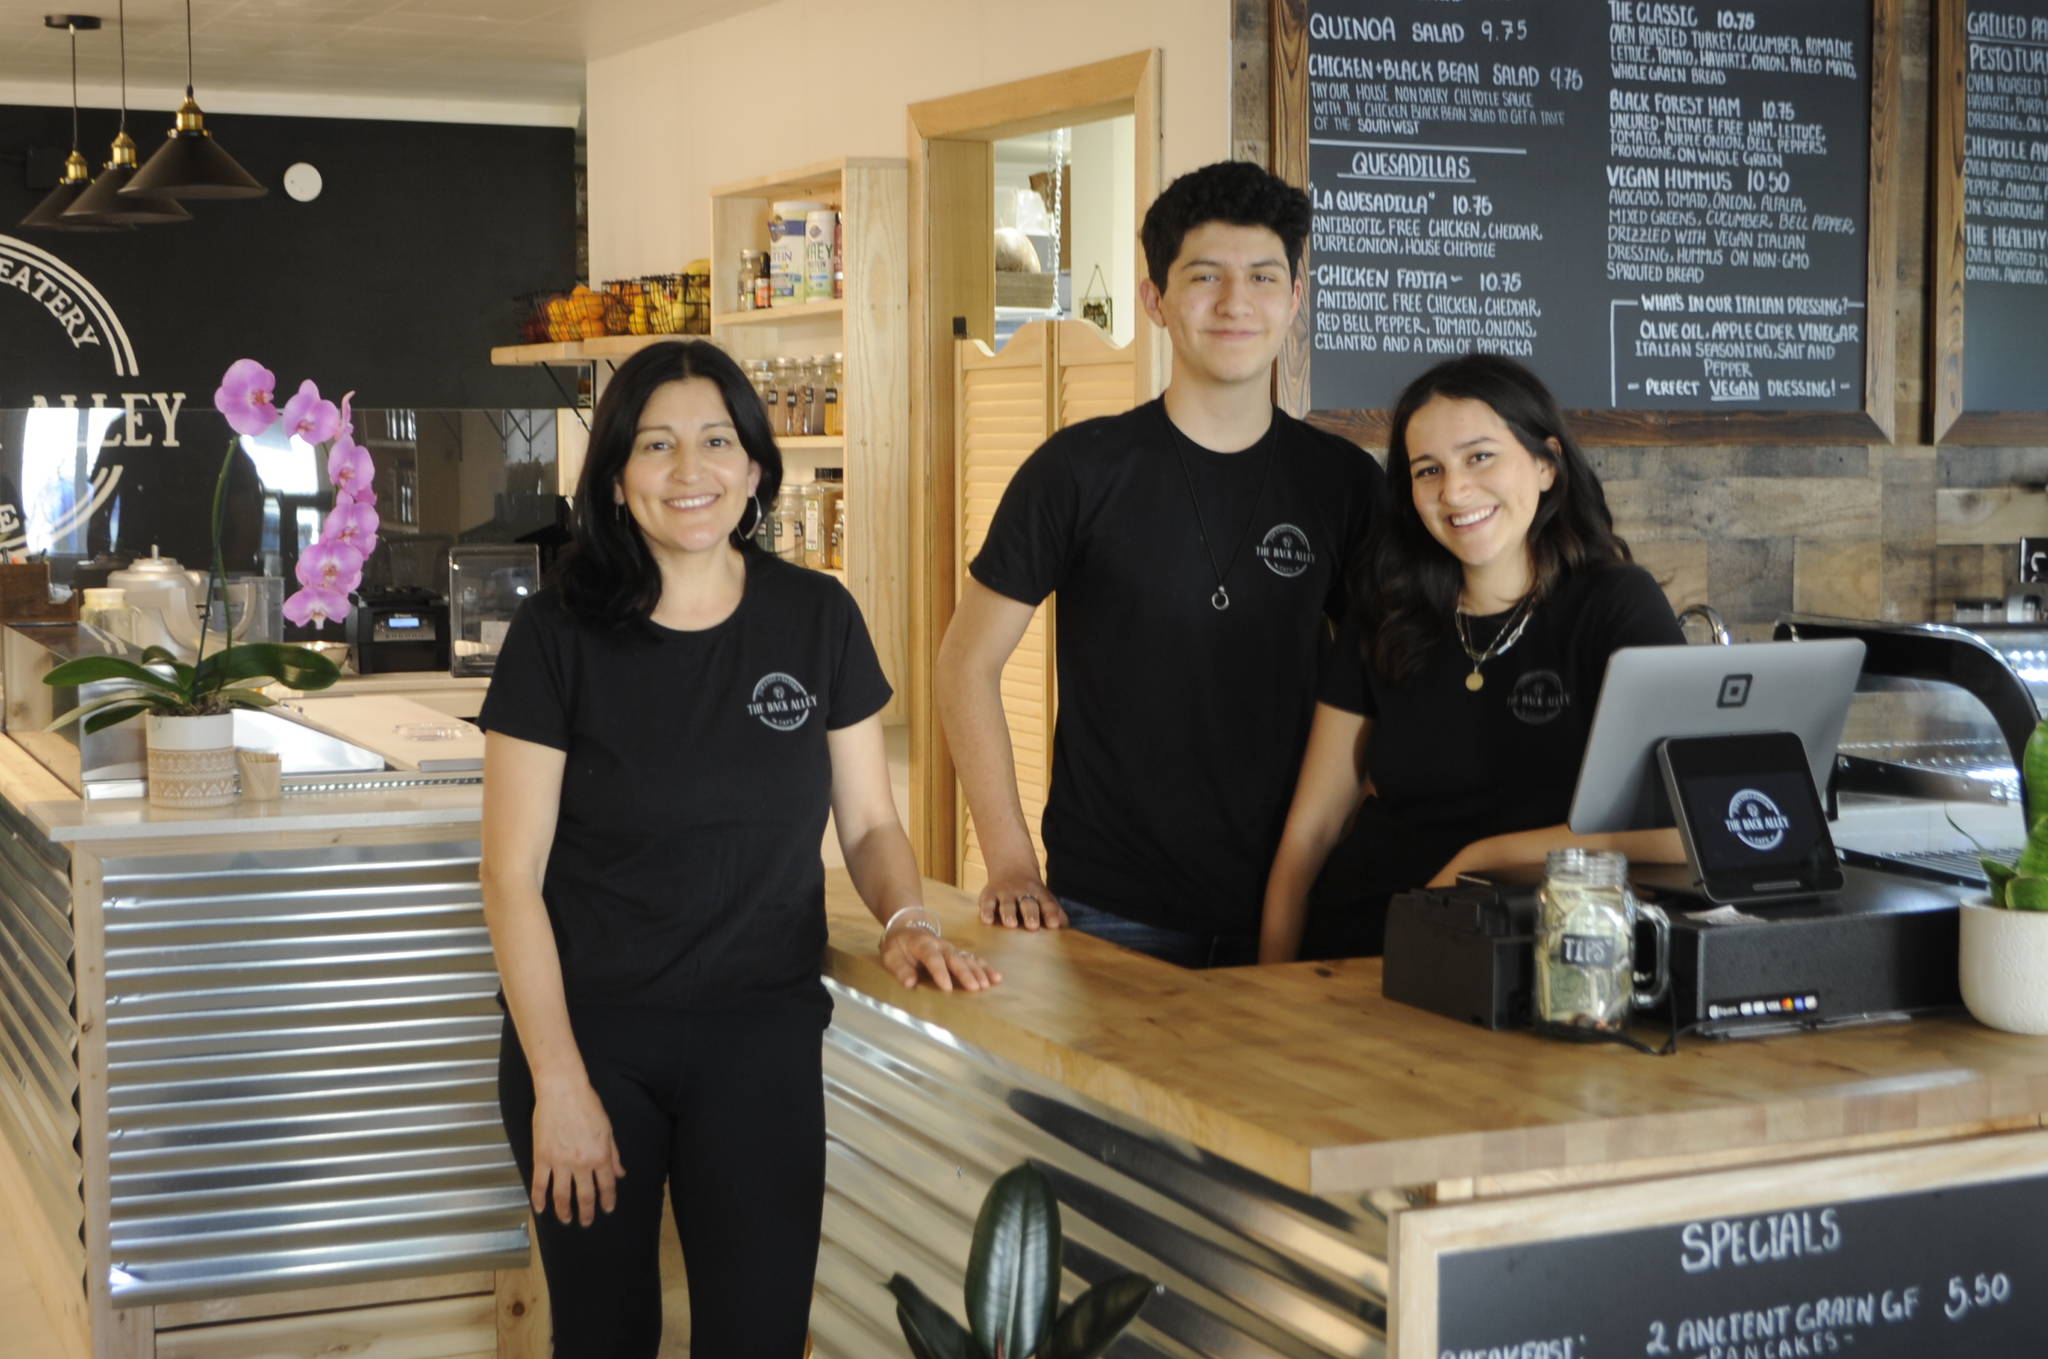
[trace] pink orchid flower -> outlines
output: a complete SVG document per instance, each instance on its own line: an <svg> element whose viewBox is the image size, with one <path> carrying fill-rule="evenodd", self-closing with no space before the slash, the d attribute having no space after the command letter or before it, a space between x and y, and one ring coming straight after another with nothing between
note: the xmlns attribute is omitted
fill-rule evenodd
<svg viewBox="0 0 2048 1359"><path fill-rule="evenodd" d="M327 468L329 478L338 495L346 494L351 503L364 503L357 491L366 489L374 471L368 450L358 445L348 433L344 432L335 442L330 452Z"/></svg>
<svg viewBox="0 0 2048 1359"><path fill-rule="evenodd" d="M323 540L310 545L299 557L295 569L300 583L309 588L348 593L360 586L365 558L352 544Z"/></svg>
<svg viewBox="0 0 2048 1359"><path fill-rule="evenodd" d="M340 403L340 422L341 432L352 440L354 434L351 405L355 391L351 390L345 394Z"/></svg>
<svg viewBox="0 0 2048 1359"><path fill-rule="evenodd" d="M321 629L327 621L344 619L350 610L346 593L310 585L288 597L282 607L283 616L296 625Z"/></svg>
<svg viewBox="0 0 2048 1359"><path fill-rule="evenodd" d="M310 379L303 381L297 393L286 404L283 413L287 436L301 438L310 443L318 444L334 438L340 426L341 416L334 403L322 399L316 384Z"/></svg>
<svg viewBox="0 0 2048 1359"><path fill-rule="evenodd" d="M366 560L375 549L380 521L374 508L360 503L338 504L326 519L321 536L322 541L349 545Z"/></svg>
<svg viewBox="0 0 2048 1359"><path fill-rule="evenodd" d="M276 380L274 375L253 359L243 358L230 365L214 397L214 404L236 433L251 437L260 436L279 420L279 413L273 402Z"/></svg>

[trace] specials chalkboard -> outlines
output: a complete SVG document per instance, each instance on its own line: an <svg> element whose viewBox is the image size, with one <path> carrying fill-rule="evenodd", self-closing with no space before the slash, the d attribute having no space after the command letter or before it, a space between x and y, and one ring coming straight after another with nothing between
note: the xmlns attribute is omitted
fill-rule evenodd
<svg viewBox="0 0 2048 1359"><path fill-rule="evenodd" d="M1322 412L1383 412L1409 378L1444 357L1475 350L1513 355L1539 371L1567 409L1614 416L1578 426L1596 437L1730 440L1732 415L1746 437L1889 438L1890 220L1872 183L1891 73L1888 0L1836 0L1718 5L1647 0L1539 0L1449 6L1437 0L1309 0L1280 24L1283 163L1293 142L1313 206L1301 365L1309 408Z"/></svg>
<svg viewBox="0 0 2048 1359"><path fill-rule="evenodd" d="M1436 1353L1444 1359L1590 1359L1626 1355L1689 1359L1850 1355L1858 1359L1925 1359L1940 1355L2023 1356L2039 1354L2048 1329L2048 1184L2046 1177L1813 1206L1541 1243L1447 1253L1439 1261Z"/></svg>
<svg viewBox="0 0 2048 1359"><path fill-rule="evenodd" d="M2041 319L2048 314L2048 0L1969 0L1939 7L1936 193L1937 386L1935 438L1948 442L2022 442L2048 437L2048 384L2041 381L2048 350Z"/></svg>

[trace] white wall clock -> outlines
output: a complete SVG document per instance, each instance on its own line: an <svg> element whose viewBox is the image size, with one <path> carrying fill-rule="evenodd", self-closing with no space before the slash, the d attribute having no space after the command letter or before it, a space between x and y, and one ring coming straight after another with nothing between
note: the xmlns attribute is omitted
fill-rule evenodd
<svg viewBox="0 0 2048 1359"><path fill-rule="evenodd" d="M321 174L312 164L298 161L287 168L283 176L283 186L290 197L299 202L310 202L317 198L322 191L323 181Z"/></svg>

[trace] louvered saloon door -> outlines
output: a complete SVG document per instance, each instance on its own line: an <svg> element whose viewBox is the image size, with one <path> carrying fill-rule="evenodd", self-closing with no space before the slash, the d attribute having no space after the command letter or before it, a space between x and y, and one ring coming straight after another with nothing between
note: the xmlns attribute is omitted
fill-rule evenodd
<svg viewBox="0 0 2048 1359"><path fill-rule="evenodd" d="M1056 428L1129 409L1135 402L1136 367L1130 351L1113 346L1089 322L1035 322L1019 330L998 354L977 340L960 341L956 347L956 440L958 505L959 585L966 586L966 565L980 550L999 499L1021 462ZM1010 729L1020 801L1035 846L1042 859L1041 817L1049 785L1053 719L1055 710L1054 600L1037 611L1003 673L1002 694ZM978 892L988 876L976 833L956 785L956 815L961 887Z"/></svg>

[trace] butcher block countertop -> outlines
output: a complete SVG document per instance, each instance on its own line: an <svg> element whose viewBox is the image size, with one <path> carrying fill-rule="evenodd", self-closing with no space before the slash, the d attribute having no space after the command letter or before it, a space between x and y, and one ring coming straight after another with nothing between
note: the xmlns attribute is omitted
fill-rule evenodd
<svg viewBox="0 0 2048 1359"><path fill-rule="evenodd" d="M1006 980L982 995L904 989L875 960L879 929L839 870L826 878L830 936L826 972L837 982L948 1030L964 1042L1295 1189L1325 1195L1503 1177L1555 1175L1634 1162L1661 1170L1793 1157L1852 1146L2040 1124L2048 1108L2048 1041L1993 1032L1963 1015L1791 1036L1733 1041L1685 1040L1676 1055L1652 1058L1613 1044L1573 1045L1521 1033L1493 1033L1382 998L1379 959L1188 972L1071 931L1012 932L980 925L971 898L953 887L927 882L926 899L950 938L993 961Z"/></svg>

